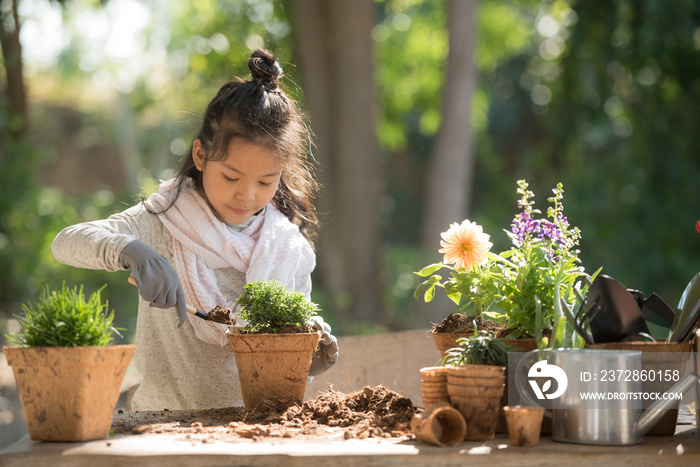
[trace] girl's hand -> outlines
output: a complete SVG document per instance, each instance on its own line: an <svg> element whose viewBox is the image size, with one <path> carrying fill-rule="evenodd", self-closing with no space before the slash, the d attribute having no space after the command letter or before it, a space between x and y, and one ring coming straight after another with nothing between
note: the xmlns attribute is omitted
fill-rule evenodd
<svg viewBox="0 0 700 467"><path fill-rule="evenodd" d="M315 376L324 372L331 368L336 363L338 356L338 346L336 337L331 334L331 326L325 322L321 316L315 315L310 318L309 322L315 330L321 331L322 336L317 348L313 355L310 369L309 376Z"/></svg>
<svg viewBox="0 0 700 467"><path fill-rule="evenodd" d="M164 308L176 307L180 320L178 327L184 324L186 317L186 302L183 288L176 272L169 262L152 248L139 240L134 240L125 246L120 254L120 263L126 268L132 270L132 276L135 280L141 297L155 307Z"/></svg>

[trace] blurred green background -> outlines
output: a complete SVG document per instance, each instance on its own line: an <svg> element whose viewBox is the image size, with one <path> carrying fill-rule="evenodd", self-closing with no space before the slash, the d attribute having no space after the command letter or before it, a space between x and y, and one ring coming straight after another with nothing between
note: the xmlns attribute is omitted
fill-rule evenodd
<svg viewBox="0 0 700 467"><path fill-rule="evenodd" d="M411 296L418 279L412 272L439 258L439 232L467 217L483 225L498 249L507 247L506 229L516 211L516 179L527 178L543 211L556 181L564 182L567 219L582 230L581 258L588 272L602 266L604 272L649 295L654 290L674 306L687 282L700 268L700 236L693 227L700 216L700 117L700 2L691 0L501 1L386 0L347 2L316 0L143 1L135 0L2 0L3 66L0 70L0 331L15 331L21 303L36 298L42 285L85 284L87 292L108 283L104 292L128 341L133 338L137 295L126 281L127 273L82 270L57 264L49 249L53 238L65 225L105 217L134 203L170 175L189 146L205 106L221 84L235 76L248 76L245 63L252 49L263 46L275 51L287 74L283 83L308 111L318 142L319 177L325 185L317 201L324 221L314 297L339 335L427 327L449 309L439 303L421 307ZM468 111L455 132L467 134L461 146L445 146L447 102ZM470 70L449 84L448 62L459 54ZM451 152L469 164L455 165L438 157ZM365 223L348 241L341 241L344 229ZM443 195L427 179L431 170L438 175ZM449 185L454 171L467 172L462 183ZM448 217L439 226L430 220L435 212ZM13 43L17 18L20 22L19 43ZM323 112L336 119L328 129ZM461 16L454 9L466 6L471 9ZM352 3L345 10L332 3ZM23 105L17 90L27 93Z"/></svg>
<svg viewBox="0 0 700 467"><path fill-rule="evenodd" d="M207 102L225 81L248 74L245 64L251 51L262 46L275 51L287 75L283 84L308 112L316 140L317 175L324 186L317 201L323 224L313 296L338 335L427 328L451 310L447 301L421 305L411 297L418 278L412 272L439 259L439 232L467 217L483 225L498 250L507 248L506 230L516 210L516 180L526 177L543 212L555 182L563 181L568 222L582 229L581 260L589 272L599 269L647 295L654 291L675 306L687 282L700 270L700 235L694 228L700 213L700 0L354 0L350 2L327 0L170 0L0 0L0 37L4 59L0 68L0 337L17 330L21 303L36 299L41 287L84 284L88 293L102 286L127 343L133 339L138 294L126 281L128 274L86 270L59 265L49 250L54 236L67 225L105 217L133 204L170 175L189 146ZM20 437L22 420L9 375L0 373L1 446Z"/></svg>

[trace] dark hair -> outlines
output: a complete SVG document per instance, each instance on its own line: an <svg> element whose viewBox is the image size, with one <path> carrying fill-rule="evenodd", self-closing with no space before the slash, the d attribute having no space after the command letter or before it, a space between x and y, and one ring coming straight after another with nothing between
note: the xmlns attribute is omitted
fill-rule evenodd
<svg viewBox="0 0 700 467"><path fill-rule="evenodd" d="M241 138L252 143L265 146L277 156L283 168L278 188L272 200L273 205L298 226L302 234L314 245L317 237L318 220L312 200L318 187L313 177L309 160L311 145L311 135L296 104L277 84L284 71L270 51L260 49L252 53L248 61L251 77L248 81L239 78L223 85L207 107L201 127L195 139L200 139L207 160L221 160L226 157L229 143L232 139ZM167 210L179 196L185 177L191 178L196 189L203 193L202 173L196 168L193 157L193 144L176 174L179 179L176 194Z"/></svg>

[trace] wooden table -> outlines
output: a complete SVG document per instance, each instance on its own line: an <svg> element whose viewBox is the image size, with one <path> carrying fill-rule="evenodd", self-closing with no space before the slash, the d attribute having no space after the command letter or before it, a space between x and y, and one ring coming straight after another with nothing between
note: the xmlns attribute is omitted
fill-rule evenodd
<svg viewBox="0 0 700 467"><path fill-rule="evenodd" d="M554 442L548 437L543 437L539 446L532 448L511 447L507 435L497 435L495 439L487 442L464 442L456 447L441 448L404 438L343 439L342 432L329 429L328 436L318 439L272 438L239 439L234 442L204 442L196 436L185 437L181 434L164 433L118 434L108 439L81 443L55 443L33 442L27 437L0 452L0 467L96 467L223 466L302 466L345 467L389 465L402 466L452 466L477 465L557 466L577 464L587 466L675 466L700 465L700 434L694 425L679 425L675 437L645 437L643 444L632 446L593 446ZM426 359L432 359L432 340L424 339L416 346L413 333L402 333L397 335L377 336L376 342L382 345L389 361L402 360L388 352L397 352L401 349L414 349ZM383 379L394 373L377 371L374 364L371 374L363 369L331 369L353 377L350 386L372 384L399 385L393 381ZM368 342L350 342L345 349L368 348ZM426 366L425 362L402 358L417 367ZM419 390L406 388L409 396L416 396ZM414 374L416 368L402 368L403 373ZM700 353L700 331L696 343L696 350ZM370 374L371 377L355 378L355 374ZM363 358L347 359L351 362L365 362ZM697 363L700 373L700 358Z"/></svg>
<svg viewBox="0 0 700 467"><path fill-rule="evenodd" d="M636 466L653 464L663 466L700 465L700 437L694 425L680 426L674 437L646 437L643 444L632 446L592 446L553 442L549 437L542 438L539 446L532 448L511 447L507 435L497 435L495 439L485 442L465 442L455 447L441 448L404 438L373 438L343 440L341 434L330 430L327 438L312 440L299 440L292 438L272 438L244 439L234 442L203 442L194 436L189 438L166 433L120 434L107 439L81 443L56 443L34 442L25 438L0 453L0 467L58 467L175 466L189 467L223 465L232 466L312 466L345 467L386 465L413 466L516 465L520 467L556 465L617 466L625 465Z"/></svg>

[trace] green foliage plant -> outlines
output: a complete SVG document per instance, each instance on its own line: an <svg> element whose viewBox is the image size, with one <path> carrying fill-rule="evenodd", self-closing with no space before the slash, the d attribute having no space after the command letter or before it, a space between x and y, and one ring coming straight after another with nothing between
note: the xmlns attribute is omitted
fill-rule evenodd
<svg viewBox="0 0 700 467"><path fill-rule="evenodd" d="M236 303L242 307L238 315L248 323L241 329L241 333L254 334L274 334L284 332L307 332L307 323L310 318L317 314L318 306L314 303L307 300L303 293L288 290L280 281L253 281L246 284L243 291Z"/></svg>
<svg viewBox="0 0 700 467"><path fill-rule="evenodd" d="M458 346L447 351L445 356L442 361L443 365L483 365L506 366L508 362L508 352L510 348L502 339L498 339L492 334L486 331L475 331L474 335L467 338L460 338L456 340Z"/></svg>
<svg viewBox="0 0 700 467"><path fill-rule="evenodd" d="M541 212L534 208L533 193L528 190L528 182L519 179L517 193L521 196L517 206L522 210L513 219L510 231L506 231L512 243L511 248L498 254L487 252L482 263L473 265L469 268L458 268L444 262L429 265L415 274L428 278L417 287L414 295L418 300L422 294L426 302L432 301L435 287L444 288L448 297L459 306L458 312L467 313L476 317L479 323L485 317L505 324L506 338L535 337L540 347L548 346L581 347L584 343L566 318L561 307L562 301L575 310L576 290L584 297L587 288L583 279L587 276L592 280L598 272L589 277L580 262L577 246L581 235L578 228L570 226L563 212L563 186L559 182L553 190L554 196L548 199L551 204L545 217L540 216ZM442 276L434 273L442 269L451 270L451 276L443 280ZM545 329L553 335L549 338L542 335Z"/></svg>
<svg viewBox="0 0 700 467"><path fill-rule="evenodd" d="M60 290L49 291L49 286L42 288L39 300L35 303L29 302L22 305L23 316L16 315L21 327L17 333L5 336L9 343L27 347L67 347L90 346L107 346L113 341L112 333L119 335L119 329L113 326L114 311L108 311L108 303L101 300L101 292L104 286L86 298L81 287L67 288L64 282Z"/></svg>

